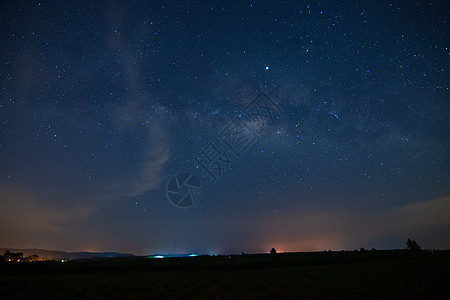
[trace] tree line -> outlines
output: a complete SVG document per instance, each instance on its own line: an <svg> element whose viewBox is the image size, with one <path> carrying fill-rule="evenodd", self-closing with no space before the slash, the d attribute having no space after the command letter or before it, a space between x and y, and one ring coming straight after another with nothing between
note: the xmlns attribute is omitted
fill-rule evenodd
<svg viewBox="0 0 450 300"><path fill-rule="evenodd" d="M8 262L13 263L26 262L30 262L39 260L39 259L38 255L33 255L25 257L23 257L23 253L21 252L14 253L9 250L6 250L3 255L4 256L0 256L0 262Z"/></svg>

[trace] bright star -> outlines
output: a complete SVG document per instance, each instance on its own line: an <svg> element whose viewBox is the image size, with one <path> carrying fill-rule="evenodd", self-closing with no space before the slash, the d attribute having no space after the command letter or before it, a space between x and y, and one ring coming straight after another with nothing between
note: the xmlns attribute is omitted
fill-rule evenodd
<svg viewBox="0 0 450 300"><path fill-rule="evenodd" d="M266 66L265 69L268 70L269 68L270 67Z"/></svg>

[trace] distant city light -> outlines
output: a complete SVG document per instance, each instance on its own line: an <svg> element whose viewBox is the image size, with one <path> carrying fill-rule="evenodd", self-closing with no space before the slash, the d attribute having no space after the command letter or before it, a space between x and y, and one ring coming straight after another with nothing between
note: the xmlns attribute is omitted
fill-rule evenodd
<svg viewBox="0 0 450 300"><path fill-rule="evenodd" d="M152 255L147 257L150 258L164 258L181 257L195 257L199 255L195 254L188 254L190 255L182 254L170 254L166 255Z"/></svg>

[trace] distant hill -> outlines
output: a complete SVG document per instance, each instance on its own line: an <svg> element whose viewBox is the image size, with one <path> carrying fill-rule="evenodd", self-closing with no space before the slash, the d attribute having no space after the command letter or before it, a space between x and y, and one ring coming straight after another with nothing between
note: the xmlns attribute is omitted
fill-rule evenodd
<svg viewBox="0 0 450 300"><path fill-rule="evenodd" d="M6 250L8 250L13 253L22 252L24 257L33 255L37 255L41 258L54 259L54 260L67 259L81 259L97 257L111 258L112 257L133 257L133 254L127 254L112 252L72 252L56 251L41 249L27 249L5 248L0 248L0 255L3 255Z"/></svg>

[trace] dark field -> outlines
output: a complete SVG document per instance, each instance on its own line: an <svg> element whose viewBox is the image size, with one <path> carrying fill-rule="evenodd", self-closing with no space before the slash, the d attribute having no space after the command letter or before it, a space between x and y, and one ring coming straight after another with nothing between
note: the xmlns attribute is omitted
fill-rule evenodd
<svg viewBox="0 0 450 300"><path fill-rule="evenodd" d="M446 251L436 252L432 255L426 252L415 253L400 251L295 253L271 255L267 254L251 255L152 259L139 257L79 260L66 262L42 262L1 265L0 278L0 295L1 299L20 298L62 298L66 299L93 298L113 299L128 298L262 298L370 298L448 299L450 295L450 253Z"/></svg>

